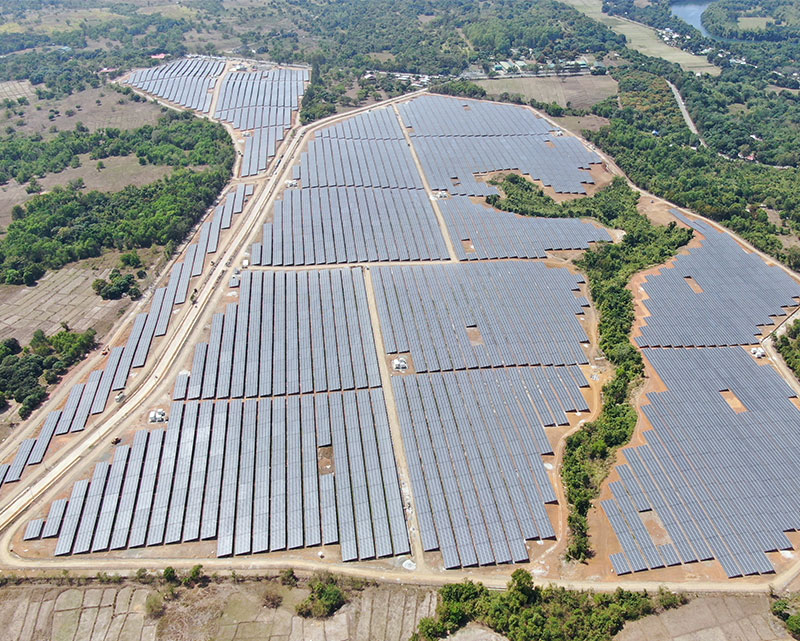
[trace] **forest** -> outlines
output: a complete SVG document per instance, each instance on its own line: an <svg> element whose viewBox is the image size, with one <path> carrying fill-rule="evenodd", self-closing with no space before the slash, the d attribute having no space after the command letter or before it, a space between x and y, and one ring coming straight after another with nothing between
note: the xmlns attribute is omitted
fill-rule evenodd
<svg viewBox="0 0 800 641"><path fill-rule="evenodd" d="M629 339L634 317L632 294L627 288L628 281L636 272L666 261L691 239L692 231L675 225L655 226L637 210L638 195L618 176L610 186L591 197L557 204L538 187L520 176L509 174L498 185L504 196L489 195L487 202L496 208L528 216L561 217L589 216L609 227L626 231L623 242L599 245L587 251L576 264L587 275L592 300L600 315L599 328L601 350L615 368L614 378L603 387L603 409L597 419L584 425L567 439L562 468L562 476L570 509L568 520L571 535L567 553L568 558L583 561L592 555L588 534L587 516L613 461L615 451L630 440L636 424L636 412L629 400L630 390L643 374L642 356Z"/></svg>
<svg viewBox="0 0 800 641"><path fill-rule="evenodd" d="M467 580L441 587L435 617L422 618L411 641L433 641L454 633L470 622L480 623L511 641L547 640L552 641L609 641L626 623L663 610L677 607L687 602L686 596L672 593L662 588L653 597L645 592L633 592L621 589L609 594L573 591L553 586L543 588L535 585L529 572L522 569L514 571L505 590L488 590L484 585Z"/></svg>
<svg viewBox="0 0 800 641"><path fill-rule="evenodd" d="M166 110L155 126L148 125L132 130L104 128L91 132L79 122L72 131L62 131L45 140L41 134L27 135L13 133L0 139L0 185L13 179L22 185L34 177L41 178L48 174L61 172L68 167L80 167L80 155L87 154L94 161L110 157L136 155L140 163L176 167L225 165L232 157L229 137L224 128L194 117L191 113L180 113ZM21 211L15 218L22 216Z"/></svg>
<svg viewBox="0 0 800 641"><path fill-rule="evenodd" d="M70 132L63 132L48 140L16 136L1 141L0 176L13 176L20 182L71 166L79 154L90 153L92 158L136 154L140 163L162 164L177 167L172 175L143 187L129 186L116 193L84 192L80 185L57 187L48 193L38 195L12 210L13 221L0 241L0 283L33 285L49 269L57 269L73 261L100 255L104 249L128 249L180 243L228 181L233 161L233 152L228 135L222 126L186 113L167 112L154 127L149 125L133 130L102 129L92 133L80 127ZM200 172L186 165L204 167Z"/></svg>
<svg viewBox="0 0 800 641"><path fill-rule="evenodd" d="M47 397L46 385L57 383L62 375L73 365L84 358L95 346L95 331L90 329L82 333L73 332L65 329L48 337L40 330L36 330L28 346L23 349L15 338L11 338L0 341L0 412L8 407L8 399L12 399L20 404L19 415L24 421Z"/></svg>

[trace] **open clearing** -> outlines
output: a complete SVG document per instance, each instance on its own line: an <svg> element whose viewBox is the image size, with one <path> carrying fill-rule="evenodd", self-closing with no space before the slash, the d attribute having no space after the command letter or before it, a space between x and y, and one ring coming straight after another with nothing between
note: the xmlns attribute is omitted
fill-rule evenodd
<svg viewBox="0 0 800 641"><path fill-rule="evenodd" d="M169 167L152 165L140 165L136 156L114 157L103 159L105 168L98 172L96 166L97 161L90 159L88 153L80 156L81 166L77 168L68 168L59 173L50 174L38 180L46 192L57 186L65 186L71 181L79 178L84 180L85 191L95 190L109 192L116 192L129 185L146 185L172 173L173 169ZM22 204L34 196L26 192L26 187L13 181L0 188L0 227L6 228L11 222L11 211L14 205Z"/></svg>
<svg viewBox="0 0 800 641"><path fill-rule="evenodd" d="M18 116L13 116L11 120L0 120L0 126L13 125L17 133L50 135L50 129L54 126L59 130L73 130L79 121L92 131L101 128L133 129L148 124L155 124L162 112L162 107L150 102L136 102L108 87L99 87L77 92L63 99L36 101L32 104L24 107L23 125L17 125ZM74 111L73 115L67 115L67 111ZM49 119L52 112L53 120Z"/></svg>
<svg viewBox="0 0 800 641"><path fill-rule="evenodd" d="M481 80L476 83L484 88L491 95L498 95L503 92L520 94L527 99L535 99L542 102L559 104L563 107L588 108L608 97L617 93L617 82L609 75L600 76L585 75L581 76L549 77L536 78L528 77Z"/></svg>
<svg viewBox="0 0 800 641"><path fill-rule="evenodd" d="M604 24L617 33L624 35L627 39L628 45L644 54L662 58L681 65L687 71L719 75L721 70L708 62L704 57L694 55L674 47L669 46L659 38L655 30L642 24L606 14L602 12L602 3L598 0L565 0L566 4L571 5L591 18Z"/></svg>

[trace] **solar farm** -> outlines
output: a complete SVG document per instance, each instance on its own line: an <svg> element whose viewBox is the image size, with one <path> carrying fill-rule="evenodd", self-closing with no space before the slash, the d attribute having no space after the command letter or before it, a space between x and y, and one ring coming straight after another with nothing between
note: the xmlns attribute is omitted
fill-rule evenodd
<svg viewBox="0 0 800 641"><path fill-rule="evenodd" d="M467 567L504 577L518 564L532 564L544 580L563 578L567 506L559 469L565 438L601 410L601 388L613 373L597 344L597 318L583 274L553 252L578 251L615 240L611 231L590 220L520 216L490 208L483 199L498 190L485 176L513 170L561 194L584 195L604 160L584 143L527 107L422 94L336 116L290 137L309 71L279 67L251 69L221 59L191 58L131 74L128 83L149 95L223 121L245 141L234 182L197 229L144 310L130 317L130 330L109 351L104 366L75 383L62 403L0 467L0 502L76 442L114 420L108 437L24 513L13 541L26 559L223 560L248 564L363 565L364 573L457 577ZM592 536L603 537L597 557L568 573L609 582L703 576L735 578L773 573L783 568L775 555L795 548L791 532L800 529L796 464L800 450L797 391L776 369L750 352L767 332L800 304L799 282L714 227L675 211L678 223L695 228L695 240L677 258L634 281L637 315L632 341L645 357L648 374L636 436L619 454L590 520ZM109 402L113 394L137 399L135 409Z"/></svg>

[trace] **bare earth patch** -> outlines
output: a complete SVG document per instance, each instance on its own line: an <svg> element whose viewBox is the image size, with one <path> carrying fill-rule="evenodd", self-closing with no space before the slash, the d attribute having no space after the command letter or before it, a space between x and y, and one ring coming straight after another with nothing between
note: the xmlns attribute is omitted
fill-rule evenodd
<svg viewBox="0 0 800 641"><path fill-rule="evenodd" d="M588 108L608 97L617 93L617 82L610 76L601 76L584 75L580 76L546 77L537 78L528 77L481 80L476 83L486 89L489 94L498 95L504 92L520 94L526 98L548 103L556 103L564 107L569 106L576 108Z"/></svg>

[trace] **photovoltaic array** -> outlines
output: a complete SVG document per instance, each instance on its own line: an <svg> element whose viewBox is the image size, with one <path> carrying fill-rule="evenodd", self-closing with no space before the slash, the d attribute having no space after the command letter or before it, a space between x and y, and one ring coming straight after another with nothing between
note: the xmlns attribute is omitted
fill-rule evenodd
<svg viewBox="0 0 800 641"><path fill-rule="evenodd" d="M741 345L758 343L759 326L775 322L770 316L783 314L785 306L795 305L800 286L780 268L768 266L757 254L746 252L734 239L704 222L688 218L673 209L673 214L702 234L701 246L677 257L673 267L649 277L643 287L648 296L644 303L650 313L637 343L668 390L648 394L649 403L641 408L653 429L643 433L647 445L623 450L627 463L617 467L620 479L610 484L613 498L601 503L623 550L610 556L613 568L618 575L715 558L729 577L768 573L775 569L765 553L792 548L785 532L799 529L798 512L797 461L800 433L795 393L769 365L760 365ZM639 513L653 511L670 539L658 546Z"/></svg>
<svg viewBox="0 0 800 641"><path fill-rule="evenodd" d="M163 65L137 71L132 74L128 82L132 86L187 108L207 113L211 106L212 92L218 78L224 70L225 64L223 60L200 57L182 59Z"/></svg>
<svg viewBox="0 0 800 641"><path fill-rule="evenodd" d="M787 314L785 307L797 306L800 298L800 285L779 267L767 265L758 254L747 252L730 236L701 221L690 220L673 210L674 214L703 234L702 246L688 250L690 254L678 255L671 269L661 269L659 275L649 276L642 287L649 297L643 302L650 315L636 340L638 345L655 347L748 345L758 343L761 327L774 324L774 317ZM678 316L673 310L681 310Z"/></svg>
<svg viewBox="0 0 800 641"><path fill-rule="evenodd" d="M380 387L380 379L362 269L346 269L315 271L243 272L238 303L229 303L224 314L218 313L213 318L209 342L197 345L188 381L176 389L175 398L237 398Z"/></svg>
<svg viewBox="0 0 800 641"><path fill-rule="evenodd" d="M265 170L292 123L293 113L298 109L308 77L308 69L272 69L267 71L236 71L228 73L223 80L216 109L215 117L222 121L231 123L234 128L247 134L240 173L242 177L252 176Z"/></svg>
<svg viewBox="0 0 800 641"><path fill-rule="evenodd" d="M518 170L560 193L585 193L584 184L594 182L588 171L591 164L601 162L600 156L586 148L577 138L563 136L552 131L555 127L535 115L532 111L515 106L496 103L455 99L441 96L422 96L398 106L432 189L448 190L453 195L479 196L498 193L493 186L475 179L475 175L489 172Z"/></svg>
<svg viewBox="0 0 800 641"><path fill-rule="evenodd" d="M328 394L277 397L270 399L172 403L167 430L137 431L131 446L117 446L112 463L97 463L91 480L77 481L68 501L54 502L46 519L26 528L25 539L57 537L55 555L63 555L216 539L218 556L240 555L339 543L344 561L369 559L409 553L409 545L383 393L378 389ZM317 448L331 448L335 472L320 474Z"/></svg>
<svg viewBox="0 0 800 641"><path fill-rule="evenodd" d="M408 355L414 373L394 377L393 385L424 550L441 550L445 568L528 561L526 540L551 538L555 535L544 505L557 500L541 456L553 452L543 427L569 424L567 413L589 409L580 389L588 385L579 365L588 362L582 346L588 339L579 319L586 301L575 295L582 278L562 269L549 269L539 262L494 262L371 268L386 353Z"/></svg>
<svg viewBox="0 0 800 641"><path fill-rule="evenodd" d="M275 203L272 222L264 224L262 242L254 245L252 255L260 260L255 264L270 265L306 265L389 260L396 261L445 259L449 256L435 215L393 109L383 108L363 113L319 132L302 154L300 164L294 167L294 175L300 184L301 189L286 189L283 200Z"/></svg>
<svg viewBox="0 0 800 641"><path fill-rule="evenodd" d="M410 353L416 372L427 372L495 366L587 364L587 359L583 345L589 341L579 319L589 301L574 294L584 279L563 269L550 269L539 263L510 262L460 264L377 268L372 271L386 354Z"/></svg>
<svg viewBox="0 0 800 641"><path fill-rule="evenodd" d="M56 538L56 554L62 555L215 539L219 557L338 543L343 561L409 554L410 548L368 301L366 268L246 270L231 279L239 298L212 316L208 341L195 345L190 370L176 377L167 430L141 430L107 462L97 463L93 475L74 484L70 498L53 502L47 515L28 523L27 539ZM497 259L541 257L551 249L575 249L611 239L606 232L582 221L523 219L456 198L439 201L460 256L488 261L369 268L380 319L384 358L409 354L412 369L391 379L424 550L440 550L445 568L528 561L527 541L555 538L546 505L557 501L544 457L554 453L545 428L570 425L572 415L587 411L585 300L580 294L582 277L538 263ZM291 175L298 183L286 190L249 255L254 266L289 267L397 261L436 261L449 259L444 237L396 112L392 107L368 111L316 132ZM583 148L556 139L546 122L522 108L425 97L399 107L424 166L432 150L458 140L466 154L444 187L456 195L451 178L464 183L476 171L504 169L505 159L525 148L526 159L539 155L563 179L553 187L569 190L591 178L580 168L598 160ZM305 72L229 73L221 85L216 115L249 135L242 173L260 171L290 122L306 79ZM218 248L220 230L245 197L237 192L218 208L175 278L174 295L168 286L153 302L186 300L189 277L202 271L204 254ZM156 335L160 314L137 318L129 346L118 348L117 361L135 366L141 338ZM99 376L95 386L114 385L116 374ZM489 155L466 157L483 149Z"/></svg>
<svg viewBox="0 0 800 641"><path fill-rule="evenodd" d="M0 485L19 481L25 467L41 463L54 436L83 431L90 416L102 413L105 409L112 391L124 390L131 368L144 367L154 338L165 335L175 305L181 304L186 301L191 278L202 274L206 253L216 253L220 230L230 228L232 215L241 212L247 199L253 192L253 185L240 184L226 196L224 203L219 205L212 220L202 224L199 242L187 248L184 261L173 266L167 286L155 290L149 312L137 314L125 346L114 347L111 351L105 368L91 373L86 382L73 385L63 409L49 412L36 439L29 439L22 444L5 474L0 465Z"/></svg>
<svg viewBox="0 0 800 641"><path fill-rule="evenodd" d="M525 540L556 538L544 505L558 501L541 459L541 454L553 454L543 426L568 424L566 412L588 410L579 388L587 385L583 374L578 367L481 369L393 378L393 384L413 488L424 550L441 549L445 568L529 561Z"/></svg>
<svg viewBox="0 0 800 641"><path fill-rule="evenodd" d="M613 497L602 504L623 549L611 558L617 574L716 558L729 577L774 572L774 568L764 553L793 547L784 532L800 529L800 485L797 480L797 461L800 454L800 426L798 408L790 399L795 393L770 366L759 365L744 348L736 347L683 349L645 348L645 354L669 390L648 395L650 403L642 408L653 429L643 433L648 444L623 450L627 465L618 466L621 481L612 484ZM670 543L657 547L638 513L653 510L669 535ZM725 396L731 394L739 401L731 406Z"/></svg>
<svg viewBox="0 0 800 641"><path fill-rule="evenodd" d="M305 265L387 261L447 259L448 253L430 203L423 190L380 189L368 187L337 187L287 190L282 200L275 204L273 222L264 224L262 242L254 244L251 254L254 264L279 266L284 265Z"/></svg>
<svg viewBox="0 0 800 641"><path fill-rule="evenodd" d="M549 218L522 216L493 209L487 205L476 204L466 197L452 197L438 202L459 260L478 260L512 258L545 258L548 252L554 250L587 249L590 242L608 242L612 239L606 230L585 220L570 218Z"/></svg>

